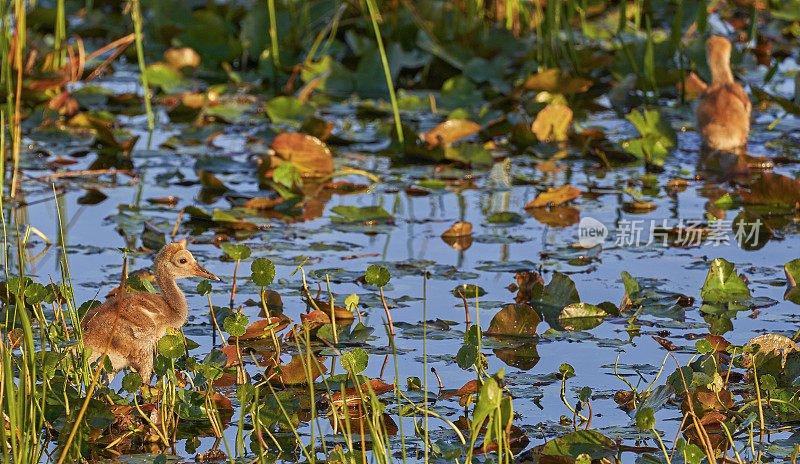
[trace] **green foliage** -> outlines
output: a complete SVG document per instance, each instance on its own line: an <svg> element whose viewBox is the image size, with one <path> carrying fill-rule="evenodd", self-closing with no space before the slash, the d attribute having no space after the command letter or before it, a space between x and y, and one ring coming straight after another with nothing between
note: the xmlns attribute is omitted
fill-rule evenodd
<svg viewBox="0 0 800 464"><path fill-rule="evenodd" d="M366 369L368 362L368 355L362 348L356 348L342 354L340 361L343 368L351 374L355 375L360 373Z"/></svg>
<svg viewBox="0 0 800 464"><path fill-rule="evenodd" d="M643 114L634 109L626 118L636 127L640 134L640 138L627 140L622 143L622 147L628 152L640 159L656 165L663 165L665 159L677 144L677 137L674 131L657 110L644 110Z"/></svg>
<svg viewBox="0 0 800 464"><path fill-rule="evenodd" d="M242 260L246 259L250 256L251 252L250 248L244 244L234 244L226 242L220 245L221 249L230 257L235 260Z"/></svg>
<svg viewBox="0 0 800 464"><path fill-rule="evenodd" d="M275 268L273 263L268 258L258 258L251 263L251 280L257 285L262 287L269 286L273 281L275 277Z"/></svg>
<svg viewBox="0 0 800 464"><path fill-rule="evenodd" d="M365 279L368 284L373 285L380 287L383 287L388 284L391 276L388 270L382 266L374 265L370 265L367 269L365 275Z"/></svg>
<svg viewBox="0 0 800 464"><path fill-rule="evenodd" d="M637 409L635 417L636 426L641 430L644 431L653 429L655 425L655 418L653 409L648 407Z"/></svg>
<svg viewBox="0 0 800 464"><path fill-rule="evenodd" d="M225 318L223 326L224 330L232 336L237 337L243 336L249 323L249 320L247 316L241 313L233 313Z"/></svg>
<svg viewBox="0 0 800 464"><path fill-rule="evenodd" d="M182 337L174 334L167 334L158 341L157 346L158 351L163 357L174 359L179 357L184 354L185 351Z"/></svg>
<svg viewBox="0 0 800 464"><path fill-rule="evenodd" d="M740 301L748 299L751 297L750 291L744 281L736 272L733 264L721 258L717 258L712 262L711 267L701 291L701 296L704 301L712 303L723 303Z"/></svg>

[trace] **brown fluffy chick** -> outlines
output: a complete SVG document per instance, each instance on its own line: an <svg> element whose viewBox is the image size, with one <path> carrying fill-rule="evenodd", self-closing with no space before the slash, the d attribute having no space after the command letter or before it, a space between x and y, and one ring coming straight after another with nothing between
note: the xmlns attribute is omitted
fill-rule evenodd
<svg viewBox="0 0 800 464"><path fill-rule="evenodd" d="M713 36L706 41L707 60L712 76L712 83L699 95L699 103L696 109L697 125L704 145L715 150L731 151L746 145L750 127L751 103L743 87L734 81L730 66L731 44L726 38L719 36Z"/></svg>
<svg viewBox="0 0 800 464"><path fill-rule="evenodd" d="M154 349L159 339L164 336L168 328L180 328L187 321L188 305L184 295L175 282L179 278L198 276L216 280L220 279L198 264L186 247L186 239L164 246L155 257L153 269L155 279L161 293L137 292L125 293L123 297L113 296L100 305L89 310L81 321L84 346L91 349L90 362L97 361L111 339L107 354L113 367L113 372L107 374L106 380L110 381L121 370L127 367L135 367L144 382L149 383L152 371ZM118 324L114 332L115 320Z"/></svg>

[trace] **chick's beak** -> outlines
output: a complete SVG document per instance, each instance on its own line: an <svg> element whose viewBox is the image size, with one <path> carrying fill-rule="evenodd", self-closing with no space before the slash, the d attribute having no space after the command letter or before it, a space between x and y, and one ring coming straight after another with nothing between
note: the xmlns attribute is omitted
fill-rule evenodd
<svg viewBox="0 0 800 464"><path fill-rule="evenodd" d="M210 279L217 280L215 281L219 281L221 280L217 276L210 272L200 265L196 263L195 262L195 266L194 271L196 276L203 277Z"/></svg>

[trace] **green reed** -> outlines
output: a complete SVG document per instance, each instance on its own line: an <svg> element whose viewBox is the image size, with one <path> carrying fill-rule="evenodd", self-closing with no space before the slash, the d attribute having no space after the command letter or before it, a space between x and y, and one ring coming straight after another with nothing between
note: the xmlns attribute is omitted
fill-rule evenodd
<svg viewBox="0 0 800 464"><path fill-rule="evenodd" d="M136 51L142 86L145 109L147 117L148 129L152 137L154 129L154 117L150 97L150 93L143 48L143 21L140 4L140 0L130 0L131 16L134 27Z"/></svg>
<svg viewBox="0 0 800 464"><path fill-rule="evenodd" d="M402 126L397 99L395 94L394 83L392 78L387 56L380 30L378 23L379 12L376 6L374 0L366 0L366 3L379 51L391 102L397 134L398 140L402 144L404 141Z"/></svg>

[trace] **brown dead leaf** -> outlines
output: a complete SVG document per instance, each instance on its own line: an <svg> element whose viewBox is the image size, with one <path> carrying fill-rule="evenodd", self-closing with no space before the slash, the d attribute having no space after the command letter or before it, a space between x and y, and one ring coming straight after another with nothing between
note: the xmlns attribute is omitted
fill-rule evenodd
<svg viewBox="0 0 800 464"><path fill-rule="evenodd" d="M440 144L447 145L479 132L482 128L478 123L464 119L451 119L441 123L424 135L424 139L432 148Z"/></svg>
<svg viewBox="0 0 800 464"><path fill-rule="evenodd" d="M294 354L288 364L280 366L281 375L272 377L269 379L271 383L286 385L292 385L307 384L309 381L304 364L308 361L303 354ZM316 362L312 359L309 367L312 381L328 371L322 362ZM264 363L264 367L278 367L275 358L270 358Z"/></svg>
<svg viewBox="0 0 800 464"><path fill-rule="evenodd" d="M745 367L751 367L754 363L754 358L759 361L759 365L766 360L780 357L783 365L785 364L788 354L794 351L800 351L800 346L791 339L785 336L777 334L766 334L754 338L749 341L747 345L752 346L758 345L758 351L753 354L745 353L742 357L742 365Z"/></svg>
<svg viewBox="0 0 800 464"><path fill-rule="evenodd" d="M298 133L282 133L275 137L270 147L279 155L273 158L273 167L284 161L290 162L299 170L301 177L323 177L332 173L334 169L333 156L326 144L317 138L310 135Z"/></svg>
<svg viewBox="0 0 800 464"><path fill-rule="evenodd" d="M650 338L652 338L664 348L668 351L674 351L678 350L678 347L671 341L667 339L660 337L653 336Z"/></svg>
<svg viewBox="0 0 800 464"><path fill-rule="evenodd" d="M281 314L275 317L257 320L248 326L245 332L242 336L238 337L229 337L229 343L235 342L237 338L239 341L252 340L271 337L270 336L271 331L266 328L274 323L278 325L271 330L276 333L287 327L291 321L287 316Z"/></svg>
<svg viewBox="0 0 800 464"><path fill-rule="evenodd" d="M550 188L546 191L541 193L532 201L525 205L525 209L536 208L548 206L556 206L561 205L577 198L581 195L581 191L570 185L564 185L566 186Z"/></svg>
<svg viewBox="0 0 800 464"><path fill-rule="evenodd" d="M248 200L242 205L244 208L259 209L265 210L268 209L272 209L276 206L284 201L284 199L280 197L276 198L255 197Z"/></svg>
<svg viewBox="0 0 800 464"><path fill-rule="evenodd" d="M446 399L453 397L462 397L468 395L477 393L480 391L481 385L478 380L474 379L469 381L459 389L457 391L445 393L443 396Z"/></svg>
<svg viewBox="0 0 800 464"><path fill-rule="evenodd" d="M553 103L548 105L537 114L531 129L539 141L545 142L558 141L563 141L567 139L567 134L572 121L573 113L571 109L565 105Z"/></svg>
<svg viewBox="0 0 800 464"><path fill-rule="evenodd" d="M444 237L459 237L468 236L472 234L473 228L472 224L469 222L457 222L441 235Z"/></svg>
<svg viewBox="0 0 800 464"><path fill-rule="evenodd" d="M559 69L553 68L535 74L531 76L522 84L522 88L526 90L545 91L552 93L569 94L584 92L592 86L592 82L588 80L580 78L568 76Z"/></svg>
<svg viewBox="0 0 800 464"><path fill-rule="evenodd" d="M394 390L393 385L386 383L379 379L370 379L368 385L365 381L360 387L361 392L360 396L357 388L351 387L345 389L344 402L342 399L342 394L341 390L334 391L330 397L330 402L337 406L341 406L345 404L349 407L361 403L361 396L368 398L370 394L370 387L376 396Z"/></svg>
<svg viewBox="0 0 800 464"><path fill-rule="evenodd" d="M167 64L174 68L179 69L183 67L196 67L200 65L201 61L200 55L196 51L189 47L183 47L179 48L169 48L164 53L164 59Z"/></svg>
<svg viewBox="0 0 800 464"><path fill-rule="evenodd" d="M577 208L570 206L558 206L551 208L531 208L527 210L538 222L553 227L567 227L577 223L580 221L580 212Z"/></svg>

